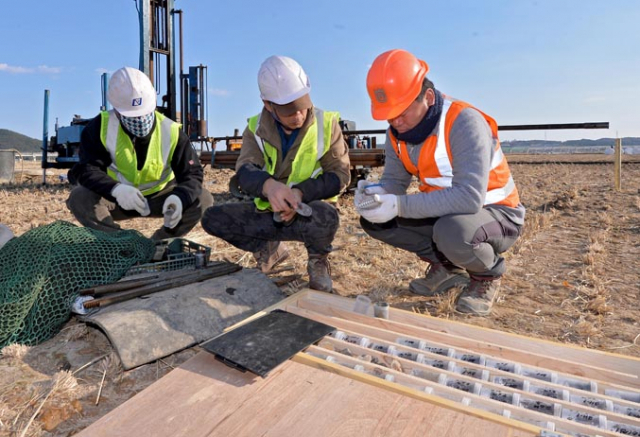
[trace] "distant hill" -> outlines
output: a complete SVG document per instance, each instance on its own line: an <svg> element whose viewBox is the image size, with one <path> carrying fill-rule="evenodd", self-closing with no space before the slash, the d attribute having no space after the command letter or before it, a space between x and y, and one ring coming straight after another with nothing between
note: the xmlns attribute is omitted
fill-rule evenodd
<svg viewBox="0 0 640 437"><path fill-rule="evenodd" d="M16 149L21 152L26 153L37 153L41 152L42 144L42 140L35 139L7 129L0 129L0 149Z"/></svg>
<svg viewBox="0 0 640 437"><path fill-rule="evenodd" d="M535 140L523 140L501 141L501 145L504 147L526 147L530 148L535 147L577 147L608 146L615 146L615 138L602 138L597 140L583 139L577 140L557 141ZM624 137L622 140L622 145L625 146L640 145L640 137Z"/></svg>

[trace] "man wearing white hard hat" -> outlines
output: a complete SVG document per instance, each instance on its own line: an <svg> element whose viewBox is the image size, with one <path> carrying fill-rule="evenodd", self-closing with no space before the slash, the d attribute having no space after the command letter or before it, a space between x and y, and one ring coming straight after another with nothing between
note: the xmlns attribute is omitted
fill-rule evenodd
<svg viewBox="0 0 640 437"><path fill-rule="evenodd" d="M290 255L283 241L299 241L304 243L308 254L307 271L309 275L309 288L330 292L332 287L328 258L339 223L337 209L328 200L335 199L350 183L350 166L347 146L339 126L339 114L314 107L310 97L310 82L302 67L293 59L282 56L272 56L263 61L258 74L258 83L263 106L262 112L250 118L243 134L241 153L236 164L237 177L240 190L255 198L253 202L233 203L211 207L203 214L202 225L205 231L224 240L241 249L252 252L260 269L266 273Z"/></svg>
<svg viewBox="0 0 640 437"><path fill-rule="evenodd" d="M69 180L76 184L67 201L68 208L82 225L95 229L110 232L122 229L117 222L138 217L165 217L165 221L151 237L156 240L184 236L199 222L204 210L213 204L212 195L202 188L203 170L196 153L180 125L156 110L156 92L149 78L139 70L125 66L114 73L109 82L107 97L114 109L102 112L82 130L79 162L69 171Z"/></svg>

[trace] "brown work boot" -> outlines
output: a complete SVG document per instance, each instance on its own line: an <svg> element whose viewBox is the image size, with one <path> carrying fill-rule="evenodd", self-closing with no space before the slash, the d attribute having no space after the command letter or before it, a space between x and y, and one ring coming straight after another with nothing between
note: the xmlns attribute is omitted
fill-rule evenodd
<svg viewBox="0 0 640 437"><path fill-rule="evenodd" d="M491 311L492 306L497 296L500 286L500 278L485 280L480 280L476 278L471 278L469 285L460 295L455 309L460 312L465 313L482 316L488 315Z"/></svg>
<svg viewBox="0 0 640 437"><path fill-rule="evenodd" d="M425 277L412 280L409 285L409 290L413 293L425 296L434 296L442 293L454 287L466 284L470 281L467 272L460 268L453 266L449 267L441 263L432 263L426 272Z"/></svg>
<svg viewBox="0 0 640 437"><path fill-rule="evenodd" d="M332 292L332 283L329 260L328 261L328 255L310 255L308 262L307 269L309 276L309 288L320 291L328 292Z"/></svg>
<svg viewBox="0 0 640 437"><path fill-rule="evenodd" d="M284 243L279 241L269 241L264 248L257 252L254 252L253 255L257 263L257 267L264 273L268 273L278 264L289 258L289 253L288 249Z"/></svg>

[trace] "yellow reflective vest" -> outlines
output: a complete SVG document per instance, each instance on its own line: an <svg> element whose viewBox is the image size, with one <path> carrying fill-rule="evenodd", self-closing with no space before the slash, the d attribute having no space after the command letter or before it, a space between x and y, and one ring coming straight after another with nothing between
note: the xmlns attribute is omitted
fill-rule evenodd
<svg viewBox="0 0 640 437"><path fill-rule="evenodd" d="M101 112L101 141L110 154L112 162L107 171L108 175L118 182L137 187L146 196L160 191L175 177L171 168L171 162L178 140L181 125L155 111L156 123L150 139L145 163L139 172L138 163L133 143L121 126L115 112L111 110Z"/></svg>
<svg viewBox="0 0 640 437"><path fill-rule="evenodd" d="M324 111L318 108L314 108L315 120L308 128L292 163L292 170L287 180L287 186L292 186L311 178L315 178L323 172L320 161L324 154L330 150L332 129L333 122L339 120L339 112ZM263 169L271 175L275 174L277 159L277 148L261 138L256 134L260 120L260 114L249 119L248 128L254 135L257 143L264 156L265 165ZM258 209L265 210L270 208L270 202L255 197L254 201ZM317 128L322 125L322 129Z"/></svg>

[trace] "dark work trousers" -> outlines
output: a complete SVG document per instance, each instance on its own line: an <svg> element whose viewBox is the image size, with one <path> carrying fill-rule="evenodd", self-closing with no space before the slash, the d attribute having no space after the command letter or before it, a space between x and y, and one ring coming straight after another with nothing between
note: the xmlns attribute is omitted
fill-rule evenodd
<svg viewBox="0 0 640 437"><path fill-rule="evenodd" d="M79 185L73 188L66 203L70 211L83 226L107 232L113 232L122 229L117 222L130 219L142 217L136 210L124 210L115 203L104 198L92 191ZM187 206L183 205L182 219L175 228L171 229L162 226L152 235L152 239L157 240L184 236L199 222L204 210L213 205L213 197L207 190L203 189L198 199L191 205ZM175 184L170 184L159 192L146 196L151 212L148 217L163 217L162 208L167 197L172 194Z"/></svg>
<svg viewBox="0 0 640 437"><path fill-rule="evenodd" d="M332 249L331 245L339 225L339 217L336 209L331 205L323 201L311 201L309 205L313 211L310 217L304 217L297 214L289 225L273 221L273 211L258 211L253 202L228 203L214 206L206 210L202 219L202 227L208 233L224 240L236 247L249 252L257 252L266 246L269 241L300 241L304 243L309 255L321 255L328 254Z"/></svg>
<svg viewBox="0 0 640 437"><path fill-rule="evenodd" d="M497 278L503 275L506 269L502 254L512 246L520 235L522 226L514 224L498 210L488 207L475 214L463 214L449 215L437 218L413 219L397 218L386 223L376 224L367 221L361 217L360 222L364 230L372 237L391 245L408 251L431 263L450 263L466 270L471 275L480 277Z"/></svg>

